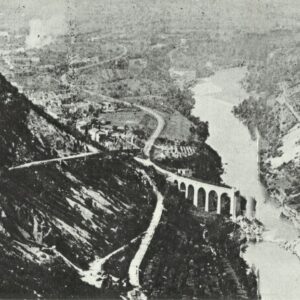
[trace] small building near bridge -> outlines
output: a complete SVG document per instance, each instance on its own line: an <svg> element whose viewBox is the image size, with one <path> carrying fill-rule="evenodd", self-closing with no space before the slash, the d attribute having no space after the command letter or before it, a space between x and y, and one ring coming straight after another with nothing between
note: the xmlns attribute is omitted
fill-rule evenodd
<svg viewBox="0 0 300 300"><path fill-rule="evenodd" d="M188 168L183 168L185 169L178 169L177 172L178 175L186 177L192 177L192 170Z"/></svg>

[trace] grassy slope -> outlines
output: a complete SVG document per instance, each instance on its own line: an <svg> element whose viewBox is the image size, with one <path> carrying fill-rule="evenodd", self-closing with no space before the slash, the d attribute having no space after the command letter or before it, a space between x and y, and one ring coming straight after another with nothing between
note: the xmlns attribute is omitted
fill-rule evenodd
<svg viewBox="0 0 300 300"><path fill-rule="evenodd" d="M175 111L173 114L169 115L165 115L166 125L160 137L172 140L187 141L191 138L191 134L190 129L193 125L193 123L179 113L179 112Z"/></svg>

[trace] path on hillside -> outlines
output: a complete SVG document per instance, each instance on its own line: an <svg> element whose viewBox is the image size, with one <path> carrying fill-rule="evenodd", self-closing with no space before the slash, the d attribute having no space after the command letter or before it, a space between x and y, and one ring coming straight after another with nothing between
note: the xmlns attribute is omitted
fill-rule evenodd
<svg viewBox="0 0 300 300"><path fill-rule="evenodd" d="M124 45L120 45L123 49L122 53L119 54L112 58L103 60L97 63L95 63L81 67L77 68L74 68L74 71L77 72L83 71L89 69L96 67L98 67L107 63L108 63L119 60L120 59L126 56L128 52L128 50ZM74 84L68 81L68 73L64 73L60 78L61 83L65 85L71 87L69 88L74 88L75 86Z"/></svg>
<svg viewBox="0 0 300 300"><path fill-rule="evenodd" d="M287 101L285 97L284 99L284 103L287 107L297 120L298 122L299 124L300 122L300 117L299 115L294 109Z"/></svg>
<svg viewBox="0 0 300 300"><path fill-rule="evenodd" d="M60 162L74 159L83 158L101 153L98 151L94 151L96 152L87 152L75 155L71 155L71 156L55 158L46 160L36 161L19 165L19 166L9 168L9 171L18 169L22 169L31 167L39 165L43 165L48 164L54 162Z"/></svg>
<svg viewBox="0 0 300 300"><path fill-rule="evenodd" d="M283 88L282 86L283 92L281 96L282 97L277 97L276 99L279 104L283 104L286 105L286 106L296 119L299 124L300 122L300 116L288 102L288 96L287 88L284 86Z"/></svg>
<svg viewBox="0 0 300 300"><path fill-rule="evenodd" d="M103 267L106 262L113 256L118 254L125 250L126 247L135 242L140 238L143 233L134 238L128 243L115 250L104 257L102 258L96 257L94 261L89 264L89 270L85 271L80 270L81 280L97 288L101 288L104 277L104 272Z"/></svg>
<svg viewBox="0 0 300 300"><path fill-rule="evenodd" d="M103 60L97 63L95 63L81 67L77 68L75 68L76 73L78 70L79 72L85 70L96 67L98 67L104 64L109 63L113 61L116 61L126 56L128 51L126 47L124 45L120 45L123 49L122 53L119 54L114 57L109 59Z"/></svg>

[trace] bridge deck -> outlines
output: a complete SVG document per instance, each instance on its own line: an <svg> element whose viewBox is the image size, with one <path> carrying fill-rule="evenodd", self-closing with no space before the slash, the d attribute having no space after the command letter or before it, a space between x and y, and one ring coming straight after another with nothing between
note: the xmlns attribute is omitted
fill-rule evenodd
<svg viewBox="0 0 300 300"><path fill-rule="evenodd" d="M231 189L234 188L230 186L225 184L219 183L215 183L205 180L200 179L193 177L189 177L176 174L178 177L182 177L183 178L192 180L197 182L206 184L215 186L225 188Z"/></svg>

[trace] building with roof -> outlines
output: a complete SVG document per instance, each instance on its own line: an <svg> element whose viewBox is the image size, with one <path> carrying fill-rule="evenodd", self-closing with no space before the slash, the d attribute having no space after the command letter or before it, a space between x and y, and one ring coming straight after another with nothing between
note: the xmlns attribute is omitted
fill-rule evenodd
<svg viewBox="0 0 300 300"><path fill-rule="evenodd" d="M115 112L117 108L116 104L111 102L106 101L102 103L102 112L106 113L111 112Z"/></svg>
<svg viewBox="0 0 300 300"><path fill-rule="evenodd" d="M186 177L192 177L192 170L188 168L184 168L186 169L178 169L177 172L178 175Z"/></svg>

